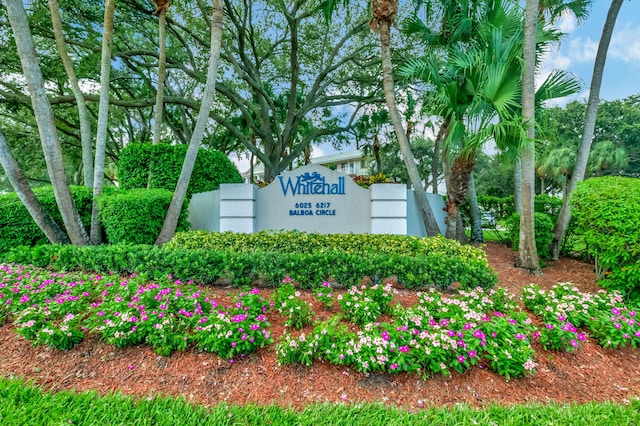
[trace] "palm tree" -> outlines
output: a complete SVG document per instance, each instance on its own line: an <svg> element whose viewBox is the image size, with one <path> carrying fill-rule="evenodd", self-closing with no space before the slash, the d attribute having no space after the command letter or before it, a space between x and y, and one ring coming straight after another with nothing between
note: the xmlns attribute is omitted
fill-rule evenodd
<svg viewBox="0 0 640 426"><path fill-rule="evenodd" d="M222 32L223 10L221 0L213 0L211 35L211 46L206 83L204 93L194 131L193 131L183 165L163 226L155 244L160 246L169 241L174 234L182 207L199 148L201 144L212 107L215 93L215 86L222 41Z"/></svg>
<svg viewBox="0 0 640 426"><path fill-rule="evenodd" d="M599 94L609 45L617 17L622 4L622 0L612 0L611 4L606 17L594 64L593 74L586 109L581 144L576 159L576 164L567 185L567 189L563 195L563 204L554 229L554 235L549 250L549 254L552 259L558 259L561 243L564 238L571 216L569 201L570 197L579 181L583 180L586 169L595 129L595 124L599 102Z"/></svg>
<svg viewBox="0 0 640 426"><path fill-rule="evenodd" d="M100 244L102 241L102 232L98 215L97 200L103 189L105 155L107 139L110 76L111 62L111 55L113 40L113 23L115 8L115 0L106 0L103 28L100 93L94 169L94 178L93 197L91 221L91 239L94 244Z"/></svg>
<svg viewBox="0 0 640 426"><path fill-rule="evenodd" d="M451 157L444 162L450 165L445 172L447 176L447 237L458 239L462 234L459 224L459 207L465 199L471 174L474 168L477 150L489 139L494 138L498 142L504 141L506 135L515 133L520 124L512 112L517 110L520 90L518 54L522 32L519 23L520 18L515 9L506 9L497 1L492 7L468 4L453 11L447 7L446 23L437 36L426 26L414 21L409 29L410 33L419 34L430 51L425 57L408 60L400 70L400 74L408 78L416 78L426 82L435 89L433 109L429 111L443 118L447 131L444 140L445 154Z"/></svg>
<svg viewBox="0 0 640 426"><path fill-rule="evenodd" d="M74 205L67 181L63 163L62 153L51 107L47 97L42 74L37 58L35 49L24 6L22 0L9 0L6 2L8 14L25 78L31 98L32 104L47 167L48 174L52 184L55 198L62 217L63 222L71 242L76 245L87 245L89 241L77 210Z"/></svg>
<svg viewBox="0 0 640 426"><path fill-rule="evenodd" d="M395 20L398 9L398 0L370 0L372 15L370 22L371 29L379 35L381 44L382 73L383 77L383 88L385 99L390 116L412 187L424 222L427 235L434 236L440 233L433 213L430 207L410 145L396 102L390 46L391 42L390 29ZM324 0L324 8L326 16L330 17L336 7L339 0ZM342 0L343 5L347 5L350 0Z"/></svg>
<svg viewBox="0 0 640 426"><path fill-rule="evenodd" d="M409 33L420 35L428 50L426 57L407 60L400 70L400 74L408 78L416 78L427 83L433 90L430 95L432 108L427 112L443 117L446 132L445 151L451 157L446 162L450 165L447 178L447 237L456 238L462 234L458 228L459 206L463 201L468 188L470 175L474 167L477 151L487 140L494 139L500 148L517 149L524 138L524 129L521 118L521 60L523 28L521 11L515 5L497 2L478 3L453 10L446 8L446 23L436 35L424 24L415 19L407 29ZM536 94L535 104L539 105L544 100L573 93L578 89L577 84L564 73L557 72L550 75ZM547 44L556 40L560 33L547 29L540 33L541 44Z"/></svg>
<svg viewBox="0 0 640 426"><path fill-rule="evenodd" d="M516 266L530 271L535 274L540 275L541 271L539 259L535 242L534 205L535 179L535 82L536 56L536 37L538 26L538 14L539 0L526 0L523 46L522 95L522 114L526 122L526 143L522 144L520 159L521 175L521 197L520 230L518 253L516 261Z"/></svg>
<svg viewBox="0 0 640 426"><path fill-rule="evenodd" d="M62 63L69 80L78 108L80 127L82 154L82 162L84 182L85 187L93 188L93 158L91 126L88 109L70 58L64 36L57 0L49 0L49 6L56 44Z"/></svg>

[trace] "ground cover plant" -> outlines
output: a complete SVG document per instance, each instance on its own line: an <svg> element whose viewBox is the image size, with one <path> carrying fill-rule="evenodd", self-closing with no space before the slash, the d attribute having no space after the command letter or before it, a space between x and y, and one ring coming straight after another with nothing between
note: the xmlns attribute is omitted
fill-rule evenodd
<svg viewBox="0 0 640 426"><path fill-rule="evenodd" d="M566 284L555 286L549 293L534 285L523 289L524 304L544 323L539 328L504 289L486 291L480 287L470 291L461 290L454 295L445 295L435 289L417 294L417 303L409 306L393 303L395 291L391 283L376 284L366 282L336 296L340 310L325 321L316 321L311 333L292 334L287 329L275 347L280 364L297 363L308 366L317 360L352 367L361 372L416 373L428 378L438 373L449 377L452 371L463 373L474 366L487 367L507 379L524 377L536 372L536 352L531 342L539 341L544 349L571 351L578 349L588 333L577 327L586 327L604 347L636 346L640 340L640 327L635 319L635 310L628 308L618 293L587 295ZM274 342L267 317L274 307L286 318L285 327L300 329L314 322L315 314L310 303L303 300L297 284L287 276L269 300L256 289L236 293L226 307L210 296L205 288L169 276L159 282L138 275L122 278L115 275L63 274L26 266L10 264L0 266L0 321L13 320L16 332L36 345L46 345L65 351L82 341L86 334L97 334L107 344L123 347L147 344L163 357L192 345L226 359L243 357Z"/></svg>

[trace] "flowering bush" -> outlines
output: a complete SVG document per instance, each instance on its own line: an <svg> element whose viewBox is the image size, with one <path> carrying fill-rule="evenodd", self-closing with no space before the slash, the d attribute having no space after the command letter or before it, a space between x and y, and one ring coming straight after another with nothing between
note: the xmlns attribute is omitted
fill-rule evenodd
<svg viewBox="0 0 640 426"><path fill-rule="evenodd" d="M327 281L323 281L321 286L313 290L314 295L319 302L322 303L327 310L332 310L334 306L334 299L331 286Z"/></svg>
<svg viewBox="0 0 640 426"><path fill-rule="evenodd" d="M381 314L390 312L391 308L389 304L392 301L395 291L390 284L382 285L378 284L371 286L363 285L359 287L353 286L343 295L338 295L338 301L343 311L348 319L357 325L362 326L370 322L374 322L379 318Z"/></svg>
<svg viewBox="0 0 640 426"><path fill-rule="evenodd" d="M533 285L524 288L522 293L525 306L535 314L543 318L546 322L540 337L543 347L558 350L572 351L579 347L586 338L586 334L578 332L577 327L586 327L594 338L605 348L612 348L623 347L629 344L636 348L640 343L640 326L635 317L637 312L624 305L622 295L615 291L608 293L601 291L596 294L581 293L577 288L568 283L560 283L548 291L541 290L538 286Z"/></svg>
<svg viewBox="0 0 640 426"><path fill-rule="evenodd" d="M640 325L637 319L637 312L626 307L622 306L615 306L610 309L609 314L602 314L597 317L590 323L589 327L593 337L597 339L604 348L615 348L624 347L630 344L633 348L640 347Z"/></svg>
<svg viewBox="0 0 640 426"><path fill-rule="evenodd" d="M270 325L264 313L269 311L271 304L266 299L259 295L259 289L254 289L246 293L240 294L233 305L219 310L208 317L203 317L197 326L193 338L200 349L210 352L214 352L223 358L230 359L237 355L246 355L274 341L268 328Z"/></svg>
<svg viewBox="0 0 640 426"><path fill-rule="evenodd" d="M329 321L319 324L310 335L301 334L297 339L286 333L276 349L280 364L299 363L309 366L315 359L323 359L336 364L348 364L363 372L380 371L395 373L403 371L420 373L425 376L440 374L449 375L451 370L463 372L473 366L488 362L491 368L508 378L532 374L535 370L534 351L530 344L531 336L535 331L531 321L524 313L515 311L508 315L490 309L497 303L492 299L494 295L501 307L516 306L501 292L486 293L480 288L464 293L457 297L445 297L434 291L419 294L419 304L409 308L393 308L394 323L367 322L359 332L351 332L339 324L340 316L335 316Z"/></svg>
<svg viewBox="0 0 640 426"><path fill-rule="evenodd" d="M289 316L285 322L285 326L300 329L312 323L314 312L309 304L299 298L301 294L295 287L294 283L290 277L286 277L282 282L281 286L274 293L275 306L279 313L284 316Z"/></svg>
<svg viewBox="0 0 640 426"><path fill-rule="evenodd" d="M546 323L539 334L540 343L541 343L544 349L551 349L561 351L572 352L581 347L586 338L585 334L578 332L577 328L570 322L564 320L563 317L559 317L557 322Z"/></svg>

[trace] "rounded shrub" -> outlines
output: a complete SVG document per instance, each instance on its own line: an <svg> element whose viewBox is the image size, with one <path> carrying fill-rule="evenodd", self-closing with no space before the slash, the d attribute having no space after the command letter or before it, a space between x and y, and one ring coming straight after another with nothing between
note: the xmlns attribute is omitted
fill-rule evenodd
<svg viewBox="0 0 640 426"><path fill-rule="evenodd" d="M133 143L126 146L121 152L118 167L118 176L120 187L124 189L145 188L158 188L173 191L179 178L188 147L184 145L173 145L161 144L157 145ZM196 193L205 192L218 189L221 183L242 183L242 177L233 163L220 151L201 148L198 153L187 191L187 198Z"/></svg>
<svg viewBox="0 0 640 426"><path fill-rule="evenodd" d="M604 288L619 290L627 295L638 294L640 289L640 269L638 265L640 261L640 179L620 177L603 177L588 179L579 183L570 200L572 209L575 213L577 232L582 234L589 254L595 259L597 276Z"/></svg>
<svg viewBox="0 0 640 426"><path fill-rule="evenodd" d="M134 189L130 190L119 190L111 194L101 195L98 200L98 207L101 220L105 230L107 241L112 244L153 244L158 236L163 224L172 196L172 192L164 189ZM177 230L186 230L190 228L187 219L187 209L188 203L186 199L178 221Z"/></svg>

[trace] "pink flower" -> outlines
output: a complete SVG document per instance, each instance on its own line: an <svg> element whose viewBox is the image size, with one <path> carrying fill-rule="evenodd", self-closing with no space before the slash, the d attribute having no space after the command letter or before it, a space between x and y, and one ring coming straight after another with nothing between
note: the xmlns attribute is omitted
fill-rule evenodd
<svg viewBox="0 0 640 426"><path fill-rule="evenodd" d="M128 366L129 371L130 370L134 370L135 369L135 365L132 365Z"/></svg>
<svg viewBox="0 0 640 426"><path fill-rule="evenodd" d="M461 356L457 356L459 357L457 358L459 363L463 363L466 359L463 355L459 355Z"/></svg>

